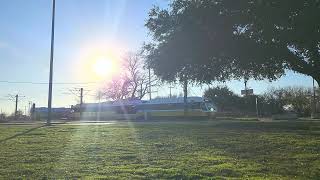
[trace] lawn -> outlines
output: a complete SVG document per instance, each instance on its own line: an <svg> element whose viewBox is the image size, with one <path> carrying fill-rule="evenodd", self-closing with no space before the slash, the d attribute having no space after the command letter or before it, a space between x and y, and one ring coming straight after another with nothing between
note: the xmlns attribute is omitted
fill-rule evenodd
<svg viewBox="0 0 320 180"><path fill-rule="evenodd" d="M107 125L55 125L50 127L37 125L28 126L8 125L0 125L0 179L19 178L25 179L46 178L51 179L96 178L125 179L198 179L214 177L218 179L312 179L320 178L320 121L265 122L249 121L215 120L217 121L179 121L145 122L118 122Z"/></svg>

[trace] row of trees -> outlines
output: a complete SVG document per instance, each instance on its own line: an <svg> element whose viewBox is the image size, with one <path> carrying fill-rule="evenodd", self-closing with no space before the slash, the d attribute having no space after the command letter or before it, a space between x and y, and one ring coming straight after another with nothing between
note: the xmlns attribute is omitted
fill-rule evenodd
<svg viewBox="0 0 320 180"><path fill-rule="evenodd" d="M186 96L187 81L197 83L204 83L209 84L215 81L227 81L233 79L275 80L284 75L286 71L290 70L313 77L320 84L320 0L301 0L297 1L287 0L261 0L257 1L247 0L173 0L167 8L154 7L150 11L145 25L153 39L144 45L142 52L143 58L139 55L128 55L118 77L113 78L103 91L104 97L115 100L130 98L143 98L148 91L149 87L158 84L156 79L149 82L145 67L153 70L154 74L162 80L170 82L175 81L183 82L185 95ZM269 100L265 94L263 102L277 106L272 99L279 92L289 94L289 89L284 90L275 90ZM239 99L234 95L230 95L230 98ZM145 59L143 64L141 59ZM297 97L293 93L292 97Z"/></svg>
<svg viewBox="0 0 320 180"><path fill-rule="evenodd" d="M204 96L205 97L211 100L218 106L218 110L222 112L241 112L252 113L252 114L256 112L256 98L258 102L259 115L268 115L279 114L283 113L287 111L291 111L296 113L300 116L310 116L314 104L313 99L311 88L299 87L271 88L261 95L240 96L231 91L228 87L224 86L218 86L216 87L210 88L205 91Z"/></svg>
<svg viewBox="0 0 320 180"><path fill-rule="evenodd" d="M150 10L146 25L153 40L145 44L144 49L148 66L152 68L157 76L166 81L190 81L209 84L214 81L226 81L232 79L254 79L259 80L264 79L275 80L285 74L286 70L290 70L313 77L320 84L320 0L261 0L257 1L247 0L172 0L168 8L163 9L156 6Z"/></svg>
<svg viewBox="0 0 320 180"><path fill-rule="evenodd" d="M0 113L0 123L1 121L5 122L3 121L14 120L29 120L29 117L22 112L24 111L19 110L18 109L17 114L13 113L9 115L5 113Z"/></svg>

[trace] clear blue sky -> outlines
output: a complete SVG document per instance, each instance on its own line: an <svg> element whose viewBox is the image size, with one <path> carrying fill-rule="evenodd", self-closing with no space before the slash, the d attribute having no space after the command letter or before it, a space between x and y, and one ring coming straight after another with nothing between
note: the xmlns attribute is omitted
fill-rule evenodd
<svg viewBox="0 0 320 180"><path fill-rule="evenodd" d="M148 34L144 24L147 17L148 10L154 5L165 6L169 0L141 0L137 1L129 0L56 0L56 32L54 70L54 82L82 82L86 72L83 72L82 76L75 72L77 67L81 66L81 56L84 56L84 51L95 48L106 49L110 48L114 51L121 52L134 51L140 48L143 42L148 39ZM48 78L50 47L50 36L51 0L0 0L0 81L20 81L47 82ZM14 103L3 99L8 94L14 94L18 93L25 96L20 103L19 109L23 110L29 101L36 102L37 106L47 106L47 85L15 84L0 83L0 108L4 111L13 113ZM303 76L297 74L289 73L290 74L276 82L271 83L250 81L249 86L255 89L256 93L261 93L271 86L284 86L293 85L312 86L312 78ZM53 105L66 107L76 102L74 96L64 94L68 88L79 87L75 85L55 85ZM233 81L226 84L238 93L243 87L243 83ZM201 91L208 86L203 86L203 88L192 88L190 91L191 95L201 95ZM166 95L170 91L166 88L161 88L154 95ZM85 88L92 90L89 94L93 94L96 87L85 86ZM179 94L182 88L175 88L172 93ZM86 101L93 101L93 97L87 97Z"/></svg>

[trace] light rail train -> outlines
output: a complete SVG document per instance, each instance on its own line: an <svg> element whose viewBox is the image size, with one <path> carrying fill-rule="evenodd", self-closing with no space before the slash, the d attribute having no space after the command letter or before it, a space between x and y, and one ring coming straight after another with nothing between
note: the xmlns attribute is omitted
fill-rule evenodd
<svg viewBox="0 0 320 180"><path fill-rule="evenodd" d="M83 119L92 119L96 120L103 119L152 119L175 118L184 118L188 117L193 118L214 118L217 110L215 105L211 102L207 101L201 97L189 97L187 100L187 108L184 103L183 96L178 98L159 98L153 99L149 101L135 100L127 101L129 100L117 101L113 102L93 103L83 104L80 109L80 105L73 106L73 117L76 119L80 119L80 115ZM83 111L81 116L79 111ZM185 107L187 110L185 112Z"/></svg>

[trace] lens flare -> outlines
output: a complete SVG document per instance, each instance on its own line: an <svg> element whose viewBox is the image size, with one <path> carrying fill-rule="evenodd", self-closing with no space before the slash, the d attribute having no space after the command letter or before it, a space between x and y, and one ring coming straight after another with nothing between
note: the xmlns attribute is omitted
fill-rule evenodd
<svg viewBox="0 0 320 180"><path fill-rule="evenodd" d="M93 72L97 75L101 77L105 77L109 74L110 74L113 68L113 64L112 60L105 58L100 58L98 59L93 63L92 68Z"/></svg>

